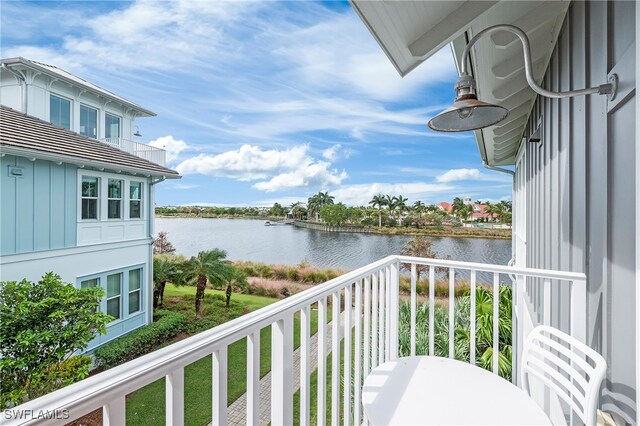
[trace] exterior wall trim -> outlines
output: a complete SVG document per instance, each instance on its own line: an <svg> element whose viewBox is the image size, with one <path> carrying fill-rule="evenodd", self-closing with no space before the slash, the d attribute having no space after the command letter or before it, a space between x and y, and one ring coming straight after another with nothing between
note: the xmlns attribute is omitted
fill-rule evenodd
<svg viewBox="0 0 640 426"><path fill-rule="evenodd" d="M153 243L153 238L143 238L141 239L124 241L122 242L116 242L102 243L70 248L51 249L26 253L21 253L13 255L0 256L0 265L4 265L32 260L71 256L80 253L93 252L102 251L141 245L149 245Z"/></svg>

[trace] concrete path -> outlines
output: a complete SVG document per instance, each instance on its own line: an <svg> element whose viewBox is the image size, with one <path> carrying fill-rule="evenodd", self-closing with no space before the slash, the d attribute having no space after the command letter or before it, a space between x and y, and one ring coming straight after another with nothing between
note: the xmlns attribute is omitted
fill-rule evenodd
<svg viewBox="0 0 640 426"><path fill-rule="evenodd" d="M260 380L260 388L259 397L260 401L259 410L259 422L260 426L269 424L270 420L271 388L271 371ZM246 425L246 392L232 403L228 408L228 424L231 426L242 426ZM317 360L318 338L317 334L310 338L310 367L311 373L317 369ZM294 383L294 393L300 388L300 347L294 351L294 369L293 373ZM331 351L331 323L327 323L326 340L327 356ZM343 338L344 330L344 312L340 315L341 338ZM332 368L329 364L327 368Z"/></svg>

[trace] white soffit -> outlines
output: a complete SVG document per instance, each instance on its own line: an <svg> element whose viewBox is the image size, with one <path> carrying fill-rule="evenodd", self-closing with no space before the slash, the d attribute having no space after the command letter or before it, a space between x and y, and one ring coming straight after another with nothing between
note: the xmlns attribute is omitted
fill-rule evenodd
<svg viewBox="0 0 640 426"><path fill-rule="evenodd" d="M353 7L380 45L400 74L405 75L447 44L453 41L453 49L459 69L461 54L467 40L485 28L498 24L513 24L524 30L530 38L534 76L540 83L545 72L570 2L560 0L548 1L391 1L351 0ZM472 50L472 69L478 84L479 99L504 106L510 111L509 117L498 125L475 132L481 156L489 165L504 165L513 164L536 95L526 84L522 46L514 34L503 32L497 32L479 39Z"/></svg>

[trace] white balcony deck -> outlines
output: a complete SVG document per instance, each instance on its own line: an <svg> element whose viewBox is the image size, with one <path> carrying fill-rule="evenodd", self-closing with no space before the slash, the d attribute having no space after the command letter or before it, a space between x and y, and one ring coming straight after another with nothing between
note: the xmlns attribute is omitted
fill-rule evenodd
<svg viewBox="0 0 640 426"><path fill-rule="evenodd" d="M166 166L166 154L165 150L141 143L122 138L103 138L101 141L129 153L162 166Z"/></svg>
<svg viewBox="0 0 640 426"><path fill-rule="evenodd" d="M427 265L430 281L435 282L436 268L449 270L449 315L448 340L450 357L454 357L454 289L462 271L466 271L471 288L470 309L470 362L475 364L475 322L476 302L474 289L480 276L491 276L490 287L497 296L501 278L511 277L513 284L513 377L518 377L515 370L523 338L534 325L559 321L557 311L551 312L551 291L562 290L566 306L562 306L564 330L581 340L585 340L586 278L584 274L398 256L391 256L281 301L17 407L22 412L63 411L71 415L68 419L46 420L46 424L64 424L102 407L104 425L126 424L125 396L158 379L166 378L166 425L184 425L184 382L184 367L208 355L213 355L212 424L227 425L227 347L240 339L247 339L246 369L247 373L246 424L258 424L260 404L270 404L271 425L293 424L294 374L299 374L300 392L300 424L307 425L310 417L311 353L310 319L312 307L318 309L317 362L317 424L338 424L341 418L352 424L366 423L361 406L360 391L364 379L375 366L399 356L399 294L400 272L403 263L411 272L410 321L410 355L416 352L417 265ZM259 394L260 330L271 326L271 389L267 400ZM498 326L499 298L493 297L493 372L498 372ZM428 354L434 354L434 286L430 286L428 299L429 311ZM294 316L300 312L300 371L294 371ZM24 419L3 419L5 425L38 424L45 421ZM328 310L336 306L345 320L327 323ZM330 369L332 390L343 386L343 392L332 392L331 400L327 400L327 374ZM331 334L332 354L341 353L343 357L335 356L327 363L327 333ZM324 418L328 407L332 418ZM332 312L332 318L338 318L338 312ZM536 311L532 306L543 306Z"/></svg>

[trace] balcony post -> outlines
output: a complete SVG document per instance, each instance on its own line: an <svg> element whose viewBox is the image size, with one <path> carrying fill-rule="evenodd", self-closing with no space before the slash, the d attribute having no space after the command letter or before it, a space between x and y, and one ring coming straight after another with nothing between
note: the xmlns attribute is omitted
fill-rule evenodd
<svg viewBox="0 0 640 426"><path fill-rule="evenodd" d="M398 337L398 326L399 304L399 262L396 262L390 265L390 282L388 283L389 299L389 322L388 326L389 340L390 347L389 348L389 356L391 360L398 358L398 346L399 342Z"/></svg>
<svg viewBox="0 0 640 426"><path fill-rule="evenodd" d="M166 377L166 422L167 424L179 426L184 425L184 370L182 367L170 372Z"/></svg>
<svg viewBox="0 0 640 426"><path fill-rule="evenodd" d="M272 376L271 387L271 424L276 426L293 424L293 318L289 314L286 318L279 320L272 324L272 365L271 372Z"/></svg>
<svg viewBox="0 0 640 426"><path fill-rule="evenodd" d="M126 423L126 418L125 397L121 396L103 406L103 426L117 426L122 425Z"/></svg>

